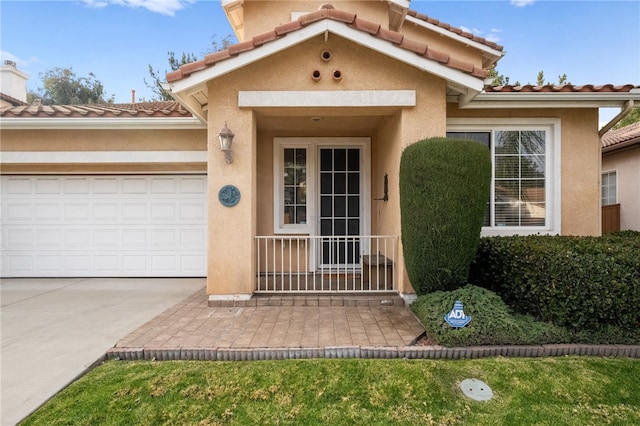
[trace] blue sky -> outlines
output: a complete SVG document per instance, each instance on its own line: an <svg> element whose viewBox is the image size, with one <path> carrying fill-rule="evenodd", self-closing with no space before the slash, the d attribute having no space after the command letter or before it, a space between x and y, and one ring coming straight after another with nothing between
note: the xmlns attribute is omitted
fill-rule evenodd
<svg viewBox="0 0 640 426"><path fill-rule="evenodd" d="M55 67L72 67L77 76L87 76L90 71L103 83L107 95L115 95L116 102L131 102L131 89L136 89L136 99L150 98L151 94L142 80L149 79L148 64L163 71L168 70L167 52L204 54L213 40L233 33L217 0L98 0L52 1L0 0L0 42L1 58L15 61L19 69L29 75L28 88L33 91L41 85L39 74ZM411 8L457 27L463 28L503 45L507 54L499 63L498 71L511 78L511 82L535 83L538 71L543 70L547 79L555 82L560 74L566 73L573 84L640 84L640 1L591 1L509 0L457 1L411 0Z"/></svg>

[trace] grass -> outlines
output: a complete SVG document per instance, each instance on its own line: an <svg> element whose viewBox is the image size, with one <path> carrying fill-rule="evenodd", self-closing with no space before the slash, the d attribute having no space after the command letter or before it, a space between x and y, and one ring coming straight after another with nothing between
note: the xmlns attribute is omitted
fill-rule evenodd
<svg viewBox="0 0 640 426"><path fill-rule="evenodd" d="M127 362L109 361L98 367L61 392L25 421L24 425L264 425L280 424L303 425L332 425L355 424L380 425L640 425L640 360L615 358L570 357L531 359L497 357L477 360L365 360L359 359L232 362L173 361L155 362ZM495 397L486 403L465 398L458 385L466 378L480 379L492 387Z"/></svg>

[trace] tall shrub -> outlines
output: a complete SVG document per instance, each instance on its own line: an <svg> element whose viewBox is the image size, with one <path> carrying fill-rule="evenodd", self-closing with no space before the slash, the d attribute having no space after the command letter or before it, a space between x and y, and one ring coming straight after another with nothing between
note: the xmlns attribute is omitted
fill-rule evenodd
<svg viewBox="0 0 640 426"><path fill-rule="evenodd" d="M489 150L481 144L467 140L439 138L433 138L418 142L406 148L402 155L400 169L400 195L402 240L406 267L409 278L417 294L424 294L439 290L452 290L463 286L467 283L469 268L478 247L485 208L490 193L491 163Z"/></svg>

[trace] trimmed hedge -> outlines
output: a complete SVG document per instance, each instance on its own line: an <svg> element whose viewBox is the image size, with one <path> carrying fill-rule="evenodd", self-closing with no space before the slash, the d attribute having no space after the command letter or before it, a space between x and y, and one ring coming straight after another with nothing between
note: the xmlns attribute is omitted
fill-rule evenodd
<svg viewBox="0 0 640 426"><path fill-rule="evenodd" d="M470 266L478 246L486 203L489 196L491 173L491 163L489 150L479 143L467 140L440 138L432 138L415 143L404 150L401 160L400 175L401 230L406 269L411 283L418 295L438 290L450 290L466 285Z"/></svg>
<svg viewBox="0 0 640 426"><path fill-rule="evenodd" d="M506 303L518 312L530 314L541 320L565 327L573 332L606 330L609 326L631 331L637 330L640 325L640 233L609 234L603 237L542 236L491 237L481 239L477 256L471 268L470 282L494 291L500 295Z"/></svg>

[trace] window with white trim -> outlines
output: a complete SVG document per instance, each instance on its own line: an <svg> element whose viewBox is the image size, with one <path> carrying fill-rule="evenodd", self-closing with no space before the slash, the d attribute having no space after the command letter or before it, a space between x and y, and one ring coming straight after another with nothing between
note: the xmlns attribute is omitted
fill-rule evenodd
<svg viewBox="0 0 640 426"><path fill-rule="evenodd" d="M313 188L315 156L309 144L302 143L298 140L291 141L275 141L274 146L274 229L275 233L308 234L310 230L310 223L309 216L314 204L312 199L308 197L308 188Z"/></svg>
<svg viewBox="0 0 640 426"><path fill-rule="evenodd" d="M601 174L602 175L601 192L602 206L617 204L617 171L608 171Z"/></svg>
<svg viewBox="0 0 640 426"><path fill-rule="evenodd" d="M552 177L559 176L559 121L549 125L534 124L535 120L526 120L521 124L517 124L517 120L496 119L494 124L472 119L467 125L463 119L454 119L455 123L448 126L447 138L471 139L482 144L490 149L492 162L492 172L491 193L484 216L483 235L492 235L522 233L559 233L559 201L555 198L559 191L559 182Z"/></svg>

